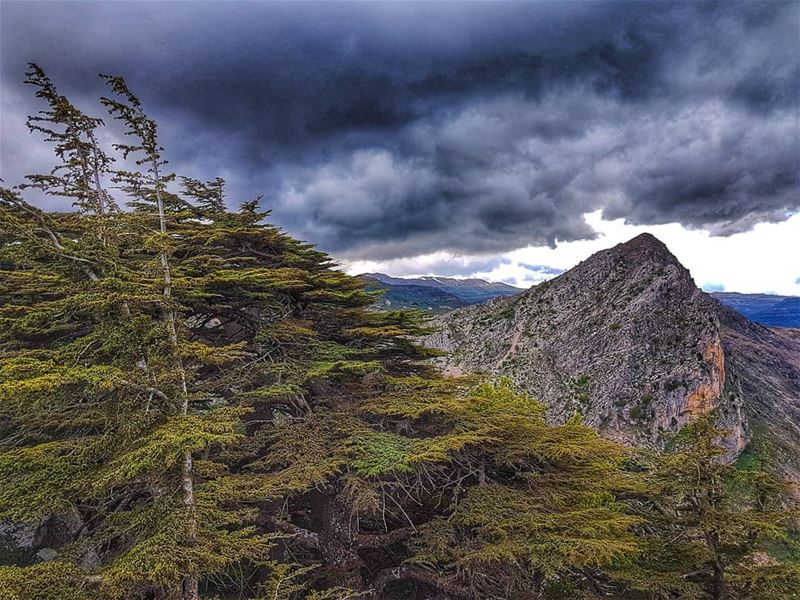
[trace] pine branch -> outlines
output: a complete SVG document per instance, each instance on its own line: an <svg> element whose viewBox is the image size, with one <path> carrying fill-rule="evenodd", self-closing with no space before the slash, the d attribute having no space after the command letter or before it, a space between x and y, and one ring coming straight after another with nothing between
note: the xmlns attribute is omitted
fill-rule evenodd
<svg viewBox="0 0 800 600"><path fill-rule="evenodd" d="M278 531L290 534L295 539L312 548L317 549L320 547L320 538L318 533L309 530L298 526L290 522L270 516L265 515L259 518L263 522L273 527Z"/></svg>

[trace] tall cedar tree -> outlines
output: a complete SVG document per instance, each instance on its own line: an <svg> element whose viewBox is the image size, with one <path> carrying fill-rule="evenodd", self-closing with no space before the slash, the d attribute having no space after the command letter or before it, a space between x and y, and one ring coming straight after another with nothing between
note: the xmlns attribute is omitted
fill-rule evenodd
<svg viewBox="0 0 800 600"><path fill-rule="evenodd" d="M102 119L86 115L59 93L55 86L38 65L30 63L25 82L37 87L36 96L46 102L47 108L28 118L27 125L29 130L44 135L46 141L51 143L59 162L50 173L27 176L28 182L19 187L24 188L36 188L47 194L71 198L75 206L85 213L103 214L116 208L110 196L103 187L102 180L109 174L113 160L100 147L96 134L97 128L103 126Z"/></svg>
<svg viewBox="0 0 800 600"><path fill-rule="evenodd" d="M213 378L205 370L227 364L232 372L243 365L248 353L242 344L207 344L190 338L177 314L180 308L172 296L166 214L160 196L164 183L157 173L138 176L156 192L157 211L148 211L140 201L136 212L124 213L81 201L87 195L84 187L71 185L73 170L68 169L58 182L59 165L50 176L51 189L75 197L80 212L45 214L27 203L13 190L2 191L2 346L4 357L0 384L2 435L0 510L5 517L21 520L52 520L55 515L66 515L79 524L59 554L59 560L24 573L6 572L8 589L18 577L23 594L36 597L38 576L73 593L97 594L113 597L198 597L198 582L243 561L263 557L269 541L244 525L252 521L252 511L224 505L212 496L195 496L194 483L217 476L226 466L211 456L216 450L241 440L241 410L215 396ZM75 157L59 145L78 113L34 64L37 85L58 102L58 110L49 111L48 134L62 163L72 165ZM139 147L126 146L125 152L143 151L147 160L154 159L155 127L138 112L128 128L141 125ZM76 562L93 576L51 577L53 570L74 572ZM69 148L82 148L95 138L82 129ZM126 189L137 202L148 193L135 183ZM131 182L136 173L115 172L115 180ZM42 589L41 597L58 597L58 593ZM102 190L96 197L110 197Z"/></svg>
<svg viewBox="0 0 800 600"><path fill-rule="evenodd" d="M788 483L769 470L762 459L770 454L766 448L760 448L761 460L731 462L725 459L728 450L719 445L727 432L717 427L713 413L699 418L678 433L666 454L650 457L651 466L645 476L641 513L647 522L640 532L642 551L639 559L625 566L621 573L631 598L728 600L794 599L800 587L800 545L797 538L799 513L797 502Z"/></svg>

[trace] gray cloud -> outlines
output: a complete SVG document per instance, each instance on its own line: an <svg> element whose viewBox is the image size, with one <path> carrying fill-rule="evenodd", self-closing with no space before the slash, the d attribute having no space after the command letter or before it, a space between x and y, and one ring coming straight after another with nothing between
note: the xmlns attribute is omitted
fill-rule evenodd
<svg viewBox="0 0 800 600"><path fill-rule="evenodd" d="M520 263L520 266L528 270L532 271L536 274L540 274L544 275L555 276L559 275L564 272L564 269L556 268L551 266L543 265L535 265L524 263Z"/></svg>
<svg viewBox="0 0 800 600"><path fill-rule="evenodd" d="M447 257L439 260L427 260L422 270L413 260L403 261L392 263L391 268L393 276L415 276L431 274L443 277L471 277L476 274L489 272L500 266L511 264L510 260L506 258Z"/></svg>
<svg viewBox="0 0 800 600"><path fill-rule="evenodd" d="M759 221L779 221L800 207L800 15L795 2L718 3L714 2L385 4L157 3L2 3L2 178L14 184L23 173L47 167L47 157L16 122L36 106L20 82L26 61L39 61L68 94L86 106L100 93L96 72L123 73L162 123L163 138L174 167L189 176L226 176L236 202L263 192L279 225L343 257L385 259L446 249L457 254L493 254L516 248L594 237L581 215L594 210L638 224L677 222L723 235L747 229Z"/></svg>

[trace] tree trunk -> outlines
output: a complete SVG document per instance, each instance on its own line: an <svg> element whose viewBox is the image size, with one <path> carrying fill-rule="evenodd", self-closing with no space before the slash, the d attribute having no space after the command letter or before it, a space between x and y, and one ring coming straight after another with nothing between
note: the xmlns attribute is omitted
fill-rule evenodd
<svg viewBox="0 0 800 600"><path fill-rule="evenodd" d="M313 493L312 504L316 508L312 516L315 531L319 531L319 548L333 584L358 592L365 590L361 569L363 562L357 551L355 532L351 530L350 511L340 500L336 489Z"/></svg>
<svg viewBox="0 0 800 600"><path fill-rule="evenodd" d="M707 546L711 553L712 557L711 563L712 569L712 579L710 589L711 597L715 600L719 600L725 597L725 579L724 566L719 556L718 549L719 540L717 534L706 532L704 535Z"/></svg>
<svg viewBox="0 0 800 600"><path fill-rule="evenodd" d="M718 560L714 560L712 564L713 572L713 576L711 590L711 595L714 600L719 600L725 597L724 567Z"/></svg>
<svg viewBox="0 0 800 600"><path fill-rule="evenodd" d="M105 212L105 193L101 185L99 173L99 151L94 134L90 129L87 132L92 148L94 163L94 168L93 170L96 194L97 194L97 205L98 213L102 216Z"/></svg>
<svg viewBox="0 0 800 600"><path fill-rule="evenodd" d="M193 486L193 458L190 452L185 452L181 472L181 486L183 490L183 503L188 513L189 543L193 545L196 541L196 532L197 524L194 512L195 508ZM157 162L154 158L152 162L155 185L160 231L162 235L167 236L166 214L161 191L161 181ZM176 358L176 367L180 376L181 394L181 415L186 416L188 412L188 391L185 371L181 358ZM184 581L184 589L183 594L184 600L199 600L199 578L193 574L188 574ZM171 298L171 275L166 251L161 251L160 258L163 274L163 296L168 302ZM174 310L168 306L165 315L165 319L168 329L170 340L174 349L178 344L176 317Z"/></svg>

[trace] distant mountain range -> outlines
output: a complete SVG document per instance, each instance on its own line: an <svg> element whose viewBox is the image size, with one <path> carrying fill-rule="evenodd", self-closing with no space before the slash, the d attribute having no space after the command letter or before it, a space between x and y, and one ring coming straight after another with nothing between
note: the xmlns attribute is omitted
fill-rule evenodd
<svg viewBox="0 0 800 600"><path fill-rule="evenodd" d="M377 306L388 308L416 308L436 313L445 312L449 310L483 302L496 297L516 295L524 290L503 283L486 281L479 279L460 279L441 277L402 278L389 276L381 273L368 273L360 276L365 282L367 289L380 289L385 291Z"/></svg>
<svg viewBox="0 0 800 600"><path fill-rule="evenodd" d="M800 297L765 294L746 294L730 292L716 292L711 294L715 298L724 304L734 309L751 320L768 326L800 328Z"/></svg>
<svg viewBox="0 0 800 600"><path fill-rule="evenodd" d="M448 352L440 361L446 372L453 374L481 372L510 378L520 387L547 404L550 418L562 423L576 413L607 436L637 446L663 448L675 431L699 416L715 408L728 435L725 441L731 458L748 448L767 448L793 477L800 477L800 330L786 328L770 329L750 320L720 302L743 299L738 294L717 299L697 288L690 275L663 243L647 233L626 243L598 253L563 274L516 295L450 311L435 318L441 330L427 338L427 345Z"/></svg>
<svg viewBox="0 0 800 600"><path fill-rule="evenodd" d="M382 308L416 308L435 313L440 313L474 304L481 303L496 297L509 296L526 291L504 283L487 281L480 279L460 279L430 276L415 278L399 278L380 273L368 273L360 276L365 280L368 289L381 289L385 291L378 304ZM800 328L800 297L769 294L747 294L731 292L715 292L710 295L749 319L766 326ZM553 270L557 275L560 270Z"/></svg>

